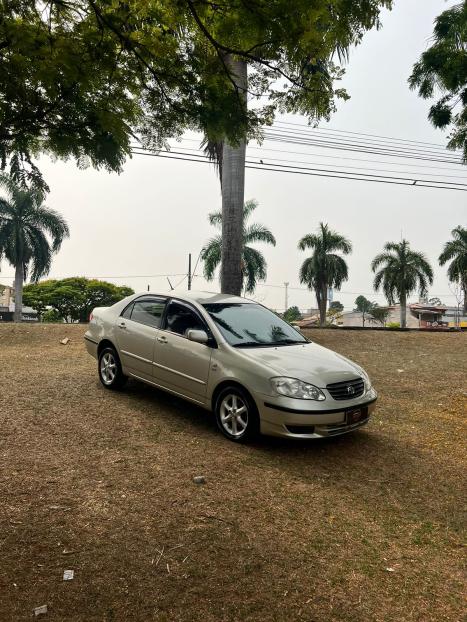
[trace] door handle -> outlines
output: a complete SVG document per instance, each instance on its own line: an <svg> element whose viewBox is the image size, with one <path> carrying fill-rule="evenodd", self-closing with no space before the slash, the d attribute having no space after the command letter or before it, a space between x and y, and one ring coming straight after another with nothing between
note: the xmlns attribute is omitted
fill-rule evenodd
<svg viewBox="0 0 467 622"><path fill-rule="evenodd" d="M158 336L157 339L158 342L163 343L168 343L168 341L166 337L162 336Z"/></svg>

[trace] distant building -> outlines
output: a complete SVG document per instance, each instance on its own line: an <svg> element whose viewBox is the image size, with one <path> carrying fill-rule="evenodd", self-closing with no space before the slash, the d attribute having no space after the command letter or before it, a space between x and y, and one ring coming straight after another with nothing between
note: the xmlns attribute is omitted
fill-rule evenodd
<svg viewBox="0 0 467 622"><path fill-rule="evenodd" d="M6 322L13 321L15 307L14 298L14 288L7 285L0 284L0 322ZM37 312L30 307L23 305L22 312L22 321L31 322L38 321Z"/></svg>
<svg viewBox="0 0 467 622"><path fill-rule="evenodd" d="M451 307L444 305L434 305L427 302L413 304L409 305L411 315L417 318L420 328L454 328L458 327L467 328L467 316L462 315L462 309L457 307Z"/></svg>

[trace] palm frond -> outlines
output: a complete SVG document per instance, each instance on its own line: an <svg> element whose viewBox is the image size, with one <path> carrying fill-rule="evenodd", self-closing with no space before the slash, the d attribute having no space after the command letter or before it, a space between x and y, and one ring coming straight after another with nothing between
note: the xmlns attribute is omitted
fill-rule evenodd
<svg viewBox="0 0 467 622"><path fill-rule="evenodd" d="M258 223L255 223L246 228L244 235L244 243L246 244L254 242L262 242L270 244L274 246L276 245L276 239L268 228L263 225Z"/></svg>

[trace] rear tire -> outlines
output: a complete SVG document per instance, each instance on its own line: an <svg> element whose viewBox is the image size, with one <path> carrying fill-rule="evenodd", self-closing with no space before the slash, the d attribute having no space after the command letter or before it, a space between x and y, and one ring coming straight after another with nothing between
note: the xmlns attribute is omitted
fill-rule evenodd
<svg viewBox="0 0 467 622"><path fill-rule="evenodd" d="M219 429L229 440L239 443L249 442L258 436L260 427L258 410L254 401L248 393L248 392L237 386L233 385L223 388L217 397L214 408L217 425Z"/></svg>
<svg viewBox="0 0 467 622"><path fill-rule="evenodd" d="M100 352L98 360L98 373L100 381L105 388L111 390L119 390L124 386L128 379L123 373L120 360L116 350L112 347L106 347Z"/></svg>

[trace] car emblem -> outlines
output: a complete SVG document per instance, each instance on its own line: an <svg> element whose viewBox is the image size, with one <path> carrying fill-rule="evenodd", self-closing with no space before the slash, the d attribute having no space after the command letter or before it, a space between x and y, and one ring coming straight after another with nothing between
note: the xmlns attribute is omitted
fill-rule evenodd
<svg viewBox="0 0 467 622"><path fill-rule="evenodd" d="M347 393L350 395L354 395L355 393L355 388L352 386L348 386L347 389Z"/></svg>

